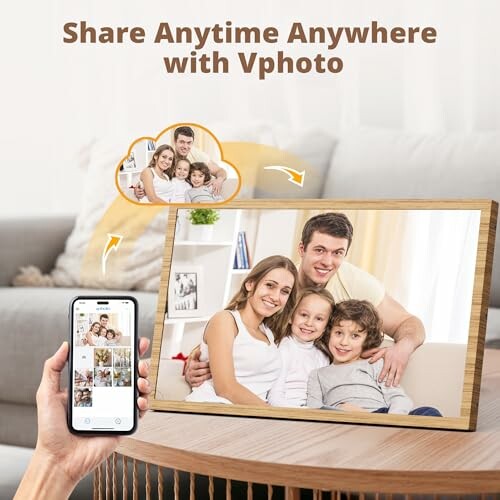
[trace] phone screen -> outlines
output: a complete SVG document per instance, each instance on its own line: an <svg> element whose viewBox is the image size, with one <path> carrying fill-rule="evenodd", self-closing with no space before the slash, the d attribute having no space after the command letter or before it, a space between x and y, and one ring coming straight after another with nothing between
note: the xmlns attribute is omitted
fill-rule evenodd
<svg viewBox="0 0 500 500"><path fill-rule="evenodd" d="M71 304L71 338L72 344L70 370L70 425L76 431L101 432L119 432L124 433L133 431L136 424L136 370L137 342L136 325L137 303L132 297L119 297L93 298L77 297Z"/></svg>

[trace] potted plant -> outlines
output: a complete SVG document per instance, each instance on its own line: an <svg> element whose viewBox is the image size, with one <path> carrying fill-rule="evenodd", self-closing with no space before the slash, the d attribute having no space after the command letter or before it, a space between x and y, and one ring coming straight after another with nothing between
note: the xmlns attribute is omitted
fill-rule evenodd
<svg viewBox="0 0 500 500"><path fill-rule="evenodd" d="M210 241L212 237L214 225L220 217L218 210L207 208L200 208L198 209L193 209L189 211L188 218L190 222L189 231L189 240L194 241Z"/></svg>

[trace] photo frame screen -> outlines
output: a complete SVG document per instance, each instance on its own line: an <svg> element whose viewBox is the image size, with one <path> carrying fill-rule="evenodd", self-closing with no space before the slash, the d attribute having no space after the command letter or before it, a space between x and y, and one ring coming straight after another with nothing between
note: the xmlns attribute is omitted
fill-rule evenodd
<svg viewBox="0 0 500 500"><path fill-rule="evenodd" d="M296 202L282 209L262 202L239 202L218 211L220 216L207 239L192 239L186 210L178 210L171 222L173 236L167 243L160 295L168 291L155 340L157 347L155 408L285 418L383 423L450 428L472 428L475 424L479 378L473 373L469 376L465 368L469 362L479 367L483 356L479 351L484 328L477 322L486 290L480 286L492 264L480 243L495 228L490 203L471 202L467 205L447 202L420 204L416 202L391 202L390 207L382 203ZM306 285L331 291L337 306L344 301L366 300L371 303L382 323L383 341L379 348L390 352L395 349L404 329L394 325L387 306L398 313L395 318L407 321L407 328L425 332L425 341L412 354L402 374L399 390L409 401L403 409L392 405L401 395L377 380L371 380L369 390L357 390L350 396L337 378L345 367L366 366L372 379L379 376L384 362L370 363L360 355L344 364L339 352L335 358L331 325L320 332L319 338L328 333L328 341L319 346L317 338L312 344L320 361L302 360L294 342L307 344L294 320L300 312L290 308L282 331L273 333L282 367L273 375L281 396L275 398L276 389L258 395L264 404L243 403L216 393L217 380L206 383L203 389L192 389L183 377L184 359L201 345L201 359L210 361L210 341L206 342L207 325L216 313L224 310L245 287L246 280L259 264L271 256L284 256L295 265L298 272L294 279L300 295ZM303 230L311 219L331 213L338 214L353 227L352 239L329 235L330 229L321 227L308 235ZM319 372L319 388L323 395L313 405L311 368ZM241 337L247 316L238 317L235 337ZM436 408L438 414L411 413L422 407ZM266 342L263 326L253 337ZM357 379L350 384L366 386L366 381ZM243 356L234 345L234 357ZM248 346L248 358L256 355ZM339 255L334 255L337 243L341 250ZM274 324L268 317L263 324ZM378 402L367 404L371 397ZM345 345L340 352L353 347Z"/></svg>

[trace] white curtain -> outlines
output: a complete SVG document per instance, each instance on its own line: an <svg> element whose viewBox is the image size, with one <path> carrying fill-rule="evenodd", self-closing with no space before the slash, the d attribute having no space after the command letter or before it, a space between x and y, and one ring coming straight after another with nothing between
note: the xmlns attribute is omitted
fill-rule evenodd
<svg viewBox="0 0 500 500"><path fill-rule="evenodd" d="M426 326L427 342L442 342L467 343L471 311L480 218L480 211L419 211L408 212L406 236L403 247L404 260L403 265L410 284L405 299L408 309L419 316Z"/></svg>
<svg viewBox="0 0 500 500"><path fill-rule="evenodd" d="M350 262L372 274L384 284L386 292L413 314L420 318L424 324L426 332L426 342L467 343L468 339L480 221L480 210L344 210L354 228L354 238L346 258ZM300 239L300 232L306 219L320 212L305 211L297 222L295 241Z"/></svg>

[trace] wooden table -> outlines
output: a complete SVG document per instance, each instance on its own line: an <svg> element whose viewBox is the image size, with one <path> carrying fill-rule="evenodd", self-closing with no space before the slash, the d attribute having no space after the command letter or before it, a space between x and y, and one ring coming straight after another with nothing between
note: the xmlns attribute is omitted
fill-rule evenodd
<svg viewBox="0 0 500 500"><path fill-rule="evenodd" d="M477 431L472 432L431 430L343 424L288 421L265 419L151 412L145 418L136 434L123 440L118 451L125 456L153 464L199 474L248 482L287 486L287 498L297 498L297 487L340 492L353 492L461 494L466 493L500 493L500 350L486 350Z"/></svg>

